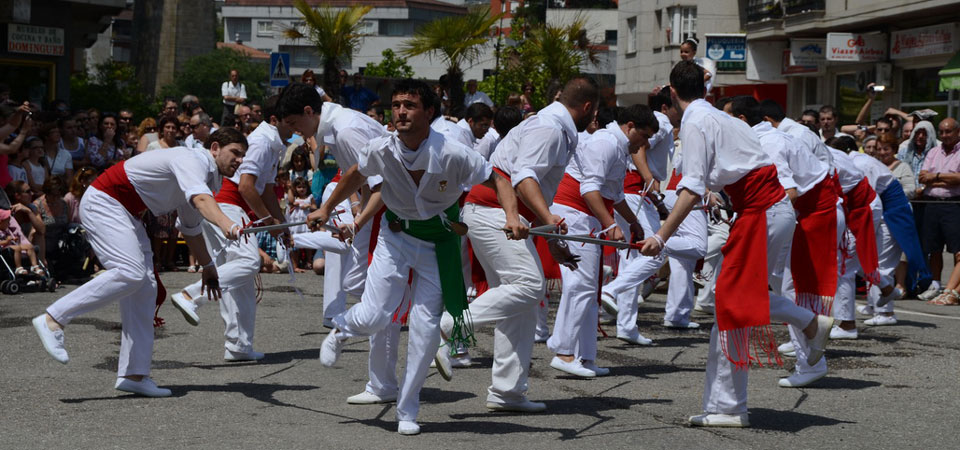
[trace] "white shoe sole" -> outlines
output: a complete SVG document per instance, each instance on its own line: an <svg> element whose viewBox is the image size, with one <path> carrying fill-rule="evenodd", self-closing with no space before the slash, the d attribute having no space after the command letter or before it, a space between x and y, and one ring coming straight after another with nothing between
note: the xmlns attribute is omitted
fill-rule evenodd
<svg viewBox="0 0 960 450"><path fill-rule="evenodd" d="M193 326L198 326L199 322L199 316L185 303L193 303L183 297L182 293L176 293L171 296L171 300L176 309L180 311L187 323Z"/></svg>

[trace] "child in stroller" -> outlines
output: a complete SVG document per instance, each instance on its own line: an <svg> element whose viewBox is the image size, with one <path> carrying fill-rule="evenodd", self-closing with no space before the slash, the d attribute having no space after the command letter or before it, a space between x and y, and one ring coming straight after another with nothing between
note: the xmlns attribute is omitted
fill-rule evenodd
<svg viewBox="0 0 960 450"><path fill-rule="evenodd" d="M2 259L7 272L4 280L0 281L0 291L7 294L17 294L22 286L36 286L41 289L46 288L55 291L56 283L49 276L46 270L40 263L36 255L34 247L25 237L8 210L0 209L0 247L2 247ZM32 265L29 271L22 265L22 253L26 253Z"/></svg>

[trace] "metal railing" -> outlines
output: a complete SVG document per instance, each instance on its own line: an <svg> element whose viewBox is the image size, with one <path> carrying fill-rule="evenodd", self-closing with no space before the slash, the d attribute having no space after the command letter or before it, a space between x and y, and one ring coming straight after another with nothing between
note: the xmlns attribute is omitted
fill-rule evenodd
<svg viewBox="0 0 960 450"><path fill-rule="evenodd" d="M784 15L791 15L804 13L812 11L825 11L825 0L783 0Z"/></svg>
<svg viewBox="0 0 960 450"><path fill-rule="evenodd" d="M773 20L782 19L783 15L779 0L748 0L745 11L748 23L755 23Z"/></svg>

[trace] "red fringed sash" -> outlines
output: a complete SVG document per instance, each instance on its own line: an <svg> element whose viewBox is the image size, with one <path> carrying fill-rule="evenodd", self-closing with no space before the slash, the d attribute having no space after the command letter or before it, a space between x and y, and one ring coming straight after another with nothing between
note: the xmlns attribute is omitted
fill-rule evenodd
<svg viewBox="0 0 960 450"><path fill-rule="evenodd" d="M857 186L844 195L844 203L846 211L846 217L847 227L855 237L857 255L866 280L871 284L880 284L880 275L878 269L878 252L871 208L870 204L877 195L865 177Z"/></svg>
<svg viewBox="0 0 960 450"><path fill-rule="evenodd" d="M794 233L791 255L791 269L796 291L795 303L817 314L830 315L838 281L837 258L838 247L836 206L838 198L835 178L826 177L812 189L796 199L794 206L797 212L798 223Z"/></svg>
<svg viewBox="0 0 960 450"><path fill-rule="evenodd" d="M785 192L779 182L775 166L771 165L753 170L736 182L724 188L730 198L734 211L739 215L731 228L728 241L722 249L723 265L716 283L716 312L717 324L720 331L720 345L728 359L739 369L748 369L751 360L761 364L759 354L761 350L765 352L769 363L772 355L781 363L776 350L776 342L770 330L767 253L767 229L766 210L784 198ZM733 344L734 351L728 351L728 344Z"/></svg>
<svg viewBox="0 0 960 450"><path fill-rule="evenodd" d="M565 174L559 185L557 193L553 202L576 209L586 214L593 216L593 212L589 208L582 196L580 192L580 182L568 174ZM613 214L613 200L602 198L605 207L612 217Z"/></svg>

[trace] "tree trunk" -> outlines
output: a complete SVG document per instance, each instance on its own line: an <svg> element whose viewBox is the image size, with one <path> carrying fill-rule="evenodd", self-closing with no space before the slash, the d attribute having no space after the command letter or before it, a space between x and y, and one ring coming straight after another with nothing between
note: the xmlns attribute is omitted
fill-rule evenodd
<svg viewBox="0 0 960 450"><path fill-rule="evenodd" d="M464 97L465 99L463 73L459 68L452 67L447 70L449 94L451 105L451 110L447 112L448 115L454 111L458 111L462 114L461 110L464 105Z"/></svg>
<svg viewBox="0 0 960 450"><path fill-rule="evenodd" d="M323 87L328 96L336 103L340 103L340 90L341 90L339 74L340 70L340 65L336 58L330 58L324 61L323 80Z"/></svg>

